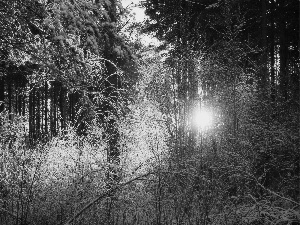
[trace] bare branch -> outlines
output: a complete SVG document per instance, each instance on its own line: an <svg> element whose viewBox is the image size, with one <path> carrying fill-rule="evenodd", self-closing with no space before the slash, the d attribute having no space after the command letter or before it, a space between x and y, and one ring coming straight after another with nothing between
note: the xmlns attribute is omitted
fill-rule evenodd
<svg viewBox="0 0 300 225"><path fill-rule="evenodd" d="M152 174L152 172L148 172L150 173L147 173L132 179L126 182L118 184L117 186L107 191L100 195L95 198L89 203L76 213L75 214L74 216L65 223L65 225L69 225L84 212L92 206L97 202L102 199L107 197L111 195L111 193L112 193L122 187L134 182L135 181L148 176L148 175Z"/></svg>

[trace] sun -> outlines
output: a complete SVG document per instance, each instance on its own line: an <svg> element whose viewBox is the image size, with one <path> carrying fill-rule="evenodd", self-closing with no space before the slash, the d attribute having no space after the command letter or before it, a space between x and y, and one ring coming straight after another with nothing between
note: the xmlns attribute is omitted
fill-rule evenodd
<svg viewBox="0 0 300 225"><path fill-rule="evenodd" d="M201 108L194 111L193 120L194 125L199 129L202 130L206 130L212 128L213 124L213 114L210 110L205 108Z"/></svg>

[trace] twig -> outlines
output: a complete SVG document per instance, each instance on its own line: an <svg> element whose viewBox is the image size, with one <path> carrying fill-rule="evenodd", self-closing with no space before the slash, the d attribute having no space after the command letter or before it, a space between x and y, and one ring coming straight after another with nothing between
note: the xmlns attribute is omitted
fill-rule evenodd
<svg viewBox="0 0 300 225"><path fill-rule="evenodd" d="M296 202L291 199L285 197L265 187L257 180L257 178L250 174L246 172L246 174L252 178L257 184L259 186L268 192L280 198L288 201L296 205L298 206L296 208L300 206L300 204Z"/></svg>
<svg viewBox="0 0 300 225"><path fill-rule="evenodd" d="M300 204L294 201L293 200L280 195L273 191L265 187L257 181L257 184L262 188L272 194L282 199L286 200L295 204L296 204L299 208Z"/></svg>
<svg viewBox="0 0 300 225"><path fill-rule="evenodd" d="M150 173L144 174L142 175L132 179L126 182L118 184L117 186L112 189L109 190L99 196L98 196L95 198L89 203L76 213L75 214L74 216L65 223L65 225L69 225L85 211L88 209L98 201L104 198L109 196L112 193L120 188L120 187L125 186L133 182L149 175L153 173L152 172L148 172Z"/></svg>

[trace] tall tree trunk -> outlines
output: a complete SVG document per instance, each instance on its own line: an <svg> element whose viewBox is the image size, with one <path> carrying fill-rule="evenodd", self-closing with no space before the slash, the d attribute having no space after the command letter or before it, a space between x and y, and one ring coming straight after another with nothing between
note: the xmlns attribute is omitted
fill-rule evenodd
<svg viewBox="0 0 300 225"><path fill-rule="evenodd" d="M267 47L268 49L267 42L267 4L266 0L261 0L262 2L262 19L261 23L262 27L262 31L261 46L263 50L262 57L262 65L260 81L260 89L263 99L266 95L267 91L268 70L267 65Z"/></svg>
<svg viewBox="0 0 300 225"><path fill-rule="evenodd" d="M20 94L18 88L19 90L20 85L19 80L17 77L14 81L14 83L15 91L14 89L15 97L14 95L15 101L14 99L15 103L14 110L16 115L19 115L19 104L20 106L19 98Z"/></svg>
<svg viewBox="0 0 300 225"><path fill-rule="evenodd" d="M29 102L28 104L29 112L29 133L30 143L32 140L33 136L32 129L33 131L32 118L33 120L32 115L32 104L33 106L32 99L32 84L30 84Z"/></svg>
<svg viewBox="0 0 300 225"><path fill-rule="evenodd" d="M18 115L21 115L22 113L22 107L23 103L22 105L23 101L22 102L23 98L23 94L22 96L19 92L17 95L17 111Z"/></svg>
<svg viewBox="0 0 300 225"><path fill-rule="evenodd" d="M193 57L189 56L189 58L187 62L188 84L188 89L187 89L189 97L189 103L188 115L191 115L193 111L194 111L197 104L198 91L198 86L197 75L195 71L195 65L193 61ZM189 124L190 130L189 141L188 146L189 144L189 157L193 155L196 147L196 141L197 131L193 126L193 122L191 117L189 116L190 119Z"/></svg>
<svg viewBox="0 0 300 225"><path fill-rule="evenodd" d="M116 55L113 54L113 49L115 46L115 35L113 30L108 30L107 34L109 39L105 44L104 57L108 60L110 60L105 62L107 75L105 85L105 92L104 92L106 99L103 104L103 118L105 121L105 126L106 128L105 133L108 138L107 159L109 166L107 173L107 188L110 189L114 188L120 180L119 172L120 156L120 150L118 145L119 141L119 132L116 119L109 114L114 114L115 110L113 105L117 105L118 98L118 94L117 90L119 90L121 85L120 84L119 76L117 75L117 71L114 65L110 62L117 63ZM117 23L117 15L116 0L110 0L106 7L110 18L110 22ZM112 202L108 199L107 206L107 218L108 224L112 223L111 218L111 210ZM114 193L111 194L114 195Z"/></svg>
<svg viewBox="0 0 300 225"><path fill-rule="evenodd" d="M45 127L45 131L44 131L46 136L48 136L48 83L49 82L45 81L44 102L44 115L45 113L44 119Z"/></svg>
<svg viewBox="0 0 300 225"><path fill-rule="evenodd" d="M32 116L31 114L32 120L32 135L33 133L32 137L34 142L36 139L36 91L35 86L32 90Z"/></svg>
<svg viewBox="0 0 300 225"><path fill-rule="evenodd" d="M288 89L287 69L287 58L288 50L286 34L286 24L284 10L285 12L285 6L284 8L285 1L279 1L279 9L281 13L281 17L279 21L279 25L280 39L280 49L279 53L280 61L279 82L280 92L282 97L286 100L287 100L288 96L288 92L287 87Z"/></svg>
<svg viewBox="0 0 300 225"><path fill-rule="evenodd" d="M68 98L69 102L69 106L68 110L70 121L73 126L74 123L74 118L73 113L74 103L74 99L73 101L74 97L74 93L70 93L69 96L69 100Z"/></svg>
<svg viewBox="0 0 300 225"><path fill-rule="evenodd" d="M41 117L40 113L41 107L41 103L40 105L41 101L40 90L37 89L36 96L36 114L35 112L36 120L36 138L39 139L40 139L41 135L41 119L40 121Z"/></svg>
<svg viewBox="0 0 300 225"><path fill-rule="evenodd" d="M237 75L235 72L234 76L233 89L233 93L232 91L233 95L233 134L235 139L237 138L238 130L238 115L237 98Z"/></svg>
<svg viewBox="0 0 300 225"><path fill-rule="evenodd" d="M25 116L27 107L26 104L26 96L25 93L22 97L22 116Z"/></svg>
<svg viewBox="0 0 300 225"><path fill-rule="evenodd" d="M275 78L275 36L274 31L275 33L274 18L274 0L272 0L270 4L271 4L271 22L270 39L270 55L271 73L271 100L274 104L276 96Z"/></svg>
<svg viewBox="0 0 300 225"><path fill-rule="evenodd" d="M12 119L12 95L13 97L12 92L12 83L11 81L13 80L9 79L8 80L7 84L8 100L8 105L9 119Z"/></svg>
<svg viewBox="0 0 300 225"><path fill-rule="evenodd" d="M295 81L294 94L294 99L296 102L298 106L298 114L299 116L300 102L300 74L300 69L298 66L298 73L295 73L294 76ZM298 10L299 16L298 21L299 27L299 31L298 29L299 34L298 39L298 61L299 63L300 55L300 3L298 0L298 6L299 12Z"/></svg>
<svg viewBox="0 0 300 225"><path fill-rule="evenodd" d="M74 127L75 124L76 122L76 115L77 109L76 107L80 97L80 94L77 92L73 92L75 93L70 93L69 96L69 119Z"/></svg>
<svg viewBox="0 0 300 225"><path fill-rule="evenodd" d="M60 106L61 122L61 127L63 130L66 126L67 116L66 108L67 109L66 92L65 88L61 85L60 90L60 97L59 95L60 101Z"/></svg>
<svg viewBox="0 0 300 225"><path fill-rule="evenodd" d="M104 116L106 119L110 117L110 118L107 122L106 127L107 137L109 137L107 153L107 157L108 161L112 165L108 172L107 176L108 180L108 186L109 188L115 185L119 181L119 177L118 172L116 168L120 161L119 157L120 153L118 145L119 139L119 132L117 126L116 120L108 115L114 111L114 109L111 103L112 100L115 104L118 100L118 95L117 91L120 87L120 82L119 77L116 73L116 67L109 62L106 62L107 76L105 86L106 91L105 92L106 98L103 109L104 111ZM115 37L113 31L109 30L108 32L109 40L106 44L104 54L106 59L112 62L117 62L116 57L112 54L115 43ZM116 12L116 0L110 0L110 5L107 5L106 9L107 9L111 22L117 22Z"/></svg>
<svg viewBox="0 0 300 225"><path fill-rule="evenodd" d="M56 124L57 122L56 113L57 115L56 110L57 99L56 92L56 83L55 81L51 83L51 101L50 116L51 136L56 136L57 127Z"/></svg>
<svg viewBox="0 0 300 225"><path fill-rule="evenodd" d="M1 77L0 78L0 113L4 110L4 106L5 94L5 89L4 91L5 85L5 77L3 76Z"/></svg>
<svg viewBox="0 0 300 225"><path fill-rule="evenodd" d="M35 133L35 100L35 89L31 83L30 87L29 100L29 135L31 143L32 143L36 140Z"/></svg>

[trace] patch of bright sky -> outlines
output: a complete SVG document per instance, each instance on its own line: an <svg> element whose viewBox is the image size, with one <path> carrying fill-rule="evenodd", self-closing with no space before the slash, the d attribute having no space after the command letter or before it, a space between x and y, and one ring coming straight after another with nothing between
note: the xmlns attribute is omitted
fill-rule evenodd
<svg viewBox="0 0 300 225"><path fill-rule="evenodd" d="M124 8L128 8L134 16L135 20L135 22L142 22L146 19L145 10L145 9L141 7L137 7L140 2L140 0L121 0L121 2ZM158 39L157 39L150 35L143 34L139 36L141 38L141 42L145 45L159 45L160 41L159 43Z"/></svg>
<svg viewBox="0 0 300 225"><path fill-rule="evenodd" d="M135 7L132 7L132 12L136 14L135 18L137 22L142 22L145 18L145 9L141 8L142 7L137 7L137 5L138 5L140 1L138 0L121 0L122 3L124 8L133 6Z"/></svg>

